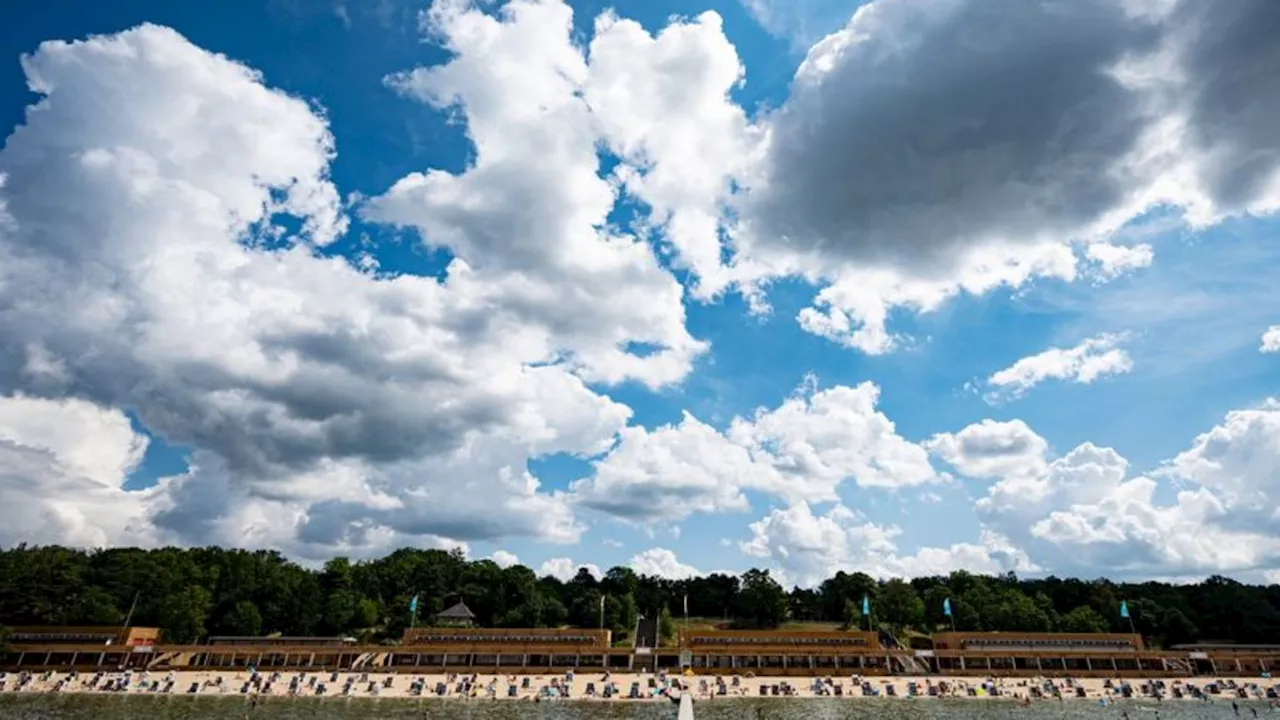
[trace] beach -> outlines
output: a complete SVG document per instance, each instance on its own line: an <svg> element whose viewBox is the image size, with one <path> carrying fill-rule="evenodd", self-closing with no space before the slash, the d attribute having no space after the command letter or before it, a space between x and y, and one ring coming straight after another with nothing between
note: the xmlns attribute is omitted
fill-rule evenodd
<svg viewBox="0 0 1280 720"><path fill-rule="evenodd" d="M486 674L466 675L329 672L262 673L247 671L208 671L6 674L0 677L0 693L44 693L126 695L172 695L259 698L312 697L487 700L513 702L552 702L568 700L591 702L668 703L688 692L701 704L740 698L823 698L857 700L868 698L931 700L935 699L1002 700L1029 702L1072 700L1103 704L1122 699L1195 702L1250 701L1276 707L1280 683L1269 678L1114 679L1054 677L1032 678L882 677L834 676L823 678L770 677L746 675L580 674L514 676Z"/></svg>

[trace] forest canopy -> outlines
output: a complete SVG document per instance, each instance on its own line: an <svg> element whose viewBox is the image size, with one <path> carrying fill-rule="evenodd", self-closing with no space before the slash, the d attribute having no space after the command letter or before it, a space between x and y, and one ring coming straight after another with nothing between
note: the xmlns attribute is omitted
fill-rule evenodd
<svg viewBox="0 0 1280 720"><path fill-rule="evenodd" d="M193 642L210 635L352 636L370 642L395 642L410 622L410 600L418 596L417 623L426 626L439 611L461 600L475 613L477 625L495 627L607 627L619 643L628 639L639 614L660 618L665 636L677 631L687 604L690 618L724 627L773 628L796 622L925 634L951 629L978 631L1130 632L1130 624L1153 645L1166 646L1197 641L1280 643L1280 585L1250 586L1217 575L1197 584L1121 583L1100 579L990 577L958 572L945 576L879 580L862 573L838 573L814 588L784 588L768 571L752 569L739 576L716 574L680 580L638 575L628 567L612 567L599 579L584 568L566 582L517 564L504 569L489 559L469 560L458 551L403 549L378 559L355 562L339 556L312 570L273 552L213 548L116 549L94 550L24 546L0 552L0 625L119 625L133 608L132 625L162 627L168 642ZM872 612L869 619L861 615L864 596ZM943 614L948 599L953 615ZM1130 617L1121 617L1122 601Z"/></svg>

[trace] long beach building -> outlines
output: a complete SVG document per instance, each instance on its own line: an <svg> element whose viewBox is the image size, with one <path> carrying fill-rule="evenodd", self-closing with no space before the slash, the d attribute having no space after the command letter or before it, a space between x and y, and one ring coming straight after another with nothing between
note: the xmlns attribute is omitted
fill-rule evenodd
<svg viewBox="0 0 1280 720"><path fill-rule="evenodd" d="M361 645L349 638L215 637L202 644L176 645L163 643L160 629L151 628L15 628L0 656L0 669L241 669L250 666L266 670L321 671L345 670L417 673L464 673L547 674L575 670L580 672L686 670L699 674L812 675L824 676L909 674L1027 676L1039 675L1168 677L1229 674L1245 676L1280 670L1280 648L1253 646L1201 646L1160 650L1148 649L1139 635L1126 634L988 633L940 633L933 636L931 649L905 649L876 633L863 631L699 630L681 633L674 647L615 647L610 631L587 629L494 629L463 627L411 629L395 644Z"/></svg>

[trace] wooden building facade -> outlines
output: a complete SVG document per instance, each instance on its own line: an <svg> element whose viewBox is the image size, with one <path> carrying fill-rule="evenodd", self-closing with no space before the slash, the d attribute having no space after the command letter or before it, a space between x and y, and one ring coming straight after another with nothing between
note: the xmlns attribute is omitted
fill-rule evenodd
<svg viewBox="0 0 1280 720"><path fill-rule="evenodd" d="M146 645L161 635L156 629L105 629L61 628L33 632L21 628L12 634L7 651L0 655L0 669L242 669L250 665L263 670L440 673L550 674L574 670L581 672L687 670L700 674L802 675L807 676L867 675L1177 677L1199 675L1255 676L1260 673L1280 671L1280 648L1240 646L1197 649L1148 650L1135 635L1008 633L942 633L935 636L932 651L883 648L876 633L854 631L808 632L786 631L692 631L680 634L678 648L612 648L612 634L605 630L536 629L417 628L407 631L398 645L355 645L342 638L219 638L218 642L199 645Z"/></svg>

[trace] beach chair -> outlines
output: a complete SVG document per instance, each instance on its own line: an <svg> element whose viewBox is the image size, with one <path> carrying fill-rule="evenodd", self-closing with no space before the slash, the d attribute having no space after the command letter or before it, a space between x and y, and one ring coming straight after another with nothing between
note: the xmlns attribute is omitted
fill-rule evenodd
<svg viewBox="0 0 1280 720"><path fill-rule="evenodd" d="M908 682L907 687L907 693L909 697L916 697L918 694L918 686L916 682Z"/></svg>
<svg viewBox="0 0 1280 720"><path fill-rule="evenodd" d="M521 685L521 689L526 690L530 688L530 684L531 680L529 677L523 677Z"/></svg>
<svg viewBox="0 0 1280 720"><path fill-rule="evenodd" d="M514 698L518 697L518 687L515 685L508 685L507 692L507 698Z"/></svg>
<svg viewBox="0 0 1280 720"><path fill-rule="evenodd" d="M441 682L437 682L435 688L435 694L439 697L444 697L447 693L447 687L445 683Z"/></svg>
<svg viewBox="0 0 1280 720"><path fill-rule="evenodd" d="M889 684L885 686L885 690L886 696L891 697L896 697L897 695L895 686L893 684Z"/></svg>
<svg viewBox="0 0 1280 720"><path fill-rule="evenodd" d="M843 697L844 691L842 684L835 684L832 688L834 696L839 697Z"/></svg>

